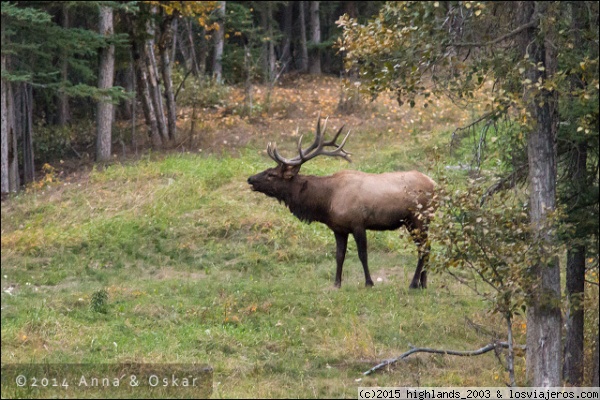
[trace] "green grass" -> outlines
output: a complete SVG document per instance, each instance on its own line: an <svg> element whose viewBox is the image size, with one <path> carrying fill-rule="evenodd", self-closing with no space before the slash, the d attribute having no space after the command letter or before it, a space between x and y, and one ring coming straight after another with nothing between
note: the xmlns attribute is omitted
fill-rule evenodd
<svg viewBox="0 0 600 400"><path fill-rule="evenodd" d="M416 249L404 231L369 233L369 259L375 287L367 290L354 243L350 241L341 290L333 289L335 240L325 225L300 223L279 203L247 188L246 177L271 166L272 162L256 147L243 148L240 156L183 154L152 156L130 163L117 163L73 182L63 182L43 191L25 192L7 201L2 208L2 361L13 363L104 363L127 362L164 363L207 363L214 368L214 397L356 397L358 386L397 386L502 385L506 375L491 353L474 359L418 355L386 371L364 378L361 373L382 360L405 352L411 345L450 349L475 349L492 340L465 321L474 321L488 330L503 336L503 322L487 313L485 303L448 277L432 275L428 291L411 291L407 289L416 265ZM433 169L430 156L442 139L425 132L420 139L389 134L380 135L374 145L372 130L357 131L351 140L355 164L319 158L303 169L303 173L323 175L348 167L374 172L402 169Z"/></svg>

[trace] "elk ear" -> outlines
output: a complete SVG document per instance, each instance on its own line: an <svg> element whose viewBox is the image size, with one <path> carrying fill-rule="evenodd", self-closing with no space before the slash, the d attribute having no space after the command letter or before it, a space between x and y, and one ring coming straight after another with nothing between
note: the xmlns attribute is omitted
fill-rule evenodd
<svg viewBox="0 0 600 400"><path fill-rule="evenodd" d="M285 165L283 169L283 178L287 180L291 179L298 174L298 173L300 169L300 165L295 166Z"/></svg>

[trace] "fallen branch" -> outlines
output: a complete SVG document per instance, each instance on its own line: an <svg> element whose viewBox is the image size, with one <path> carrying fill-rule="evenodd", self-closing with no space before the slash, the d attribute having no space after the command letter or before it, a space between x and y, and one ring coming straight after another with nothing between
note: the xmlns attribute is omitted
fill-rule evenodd
<svg viewBox="0 0 600 400"><path fill-rule="evenodd" d="M498 348L509 348L509 342L497 342L491 343L479 349L472 351L441 350L439 349L411 347L411 350L408 351L395 358L386 360L363 373L363 375L368 375L384 367L395 363L413 354L421 352L439 354L462 356L475 356L483 354ZM523 350L526 346L520 346Z"/></svg>

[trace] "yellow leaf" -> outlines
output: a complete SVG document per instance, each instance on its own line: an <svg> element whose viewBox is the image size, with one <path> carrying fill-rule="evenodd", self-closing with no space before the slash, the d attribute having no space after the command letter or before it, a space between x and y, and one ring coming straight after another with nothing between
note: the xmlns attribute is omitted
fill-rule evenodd
<svg viewBox="0 0 600 400"><path fill-rule="evenodd" d="M476 10L475 13L476 16L479 16L480 15L482 11L480 10Z"/></svg>

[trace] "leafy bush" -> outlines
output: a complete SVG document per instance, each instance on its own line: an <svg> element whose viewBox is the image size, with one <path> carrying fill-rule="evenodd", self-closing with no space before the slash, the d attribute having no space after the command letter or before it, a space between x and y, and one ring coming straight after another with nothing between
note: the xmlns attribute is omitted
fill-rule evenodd
<svg viewBox="0 0 600 400"><path fill-rule="evenodd" d="M173 83L175 88L181 87L177 95L177 102L178 106L189 107L207 107L224 106L230 90L228 87L218 83L212 78L205 76L195 76L191 75L187 76L180 70L174 68L173 75Z"/></svg>
<svg viewBox="0 0 600 400"><path fill-rule="evenodd" d="M101 289L101 290L94 292L91 298L90 303L90 308L92 311L105 314L107 311L108 293L105 289Z"/></svg>
<svg viewBox="0 0 600 400"><path fill-rule="evenodd" d="M34 137L33 144L36 163L47 163L73 154L73 147L86 147L94 142L96 132L94 128L94 122L90 121L88 122L80 122L66 126L59 126L39 125L34 128Z"/></svg>

